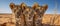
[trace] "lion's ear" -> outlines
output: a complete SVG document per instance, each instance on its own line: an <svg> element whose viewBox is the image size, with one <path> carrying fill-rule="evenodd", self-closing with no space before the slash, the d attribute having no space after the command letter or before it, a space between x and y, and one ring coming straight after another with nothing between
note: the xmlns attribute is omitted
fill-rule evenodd
<svg viewBox="0 0 60 26"><path fill-rule="evenodd" d="M23 1L20 6L22 8L26 8L27 6Z"/></svg>
<svg viewBox="0 0 60 26"><path fill-rule="evenodd" d="M35 2L32 7L34 9L38 7L40 5L36 2Z"/></svg>
<svg viewBox="0 0 60 26"><path fill-rule="evenodd" d="M10 3L10 7L12 10L15 6L15 4L14 3Z"/></svg>
<svg viewBox="0 0 60 26"><path fill-rule="evenodd" d="M43 8L47 9L48 7L48 5L46 4L42 6L44 7Z"/></svg>

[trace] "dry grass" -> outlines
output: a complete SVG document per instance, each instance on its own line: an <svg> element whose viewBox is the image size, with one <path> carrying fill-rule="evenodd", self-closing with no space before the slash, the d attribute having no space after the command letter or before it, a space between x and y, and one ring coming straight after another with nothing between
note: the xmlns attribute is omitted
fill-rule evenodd
<svg viewBox="0 0 60 26"><path fill-rule="evenodd" d="M60 15L58 13L55 17L54 15L55 14L46 14L43 16L42 23L47 24L49 24L53 23L53 20L55 25L60 25ZM56 19L52 19L54 16L55 18Z"/></svg>

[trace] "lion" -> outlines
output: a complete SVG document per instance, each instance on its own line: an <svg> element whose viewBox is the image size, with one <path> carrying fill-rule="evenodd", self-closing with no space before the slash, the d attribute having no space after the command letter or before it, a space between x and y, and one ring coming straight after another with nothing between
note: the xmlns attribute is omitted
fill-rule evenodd
<svg viewBox="0 0 60 26"><path fill-rule="evenodd" d="M24 26L25 24L24 19L23 12L26 6L24 3L21 3L21 5L15 5L14 3L10 3L10 7L12 11L15 15L16 21L16 26Z"/></svg>

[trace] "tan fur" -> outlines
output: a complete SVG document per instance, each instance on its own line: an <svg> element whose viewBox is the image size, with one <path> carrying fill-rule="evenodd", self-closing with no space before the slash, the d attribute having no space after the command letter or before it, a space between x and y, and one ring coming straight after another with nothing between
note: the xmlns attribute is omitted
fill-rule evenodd
<svg viewBox="0 0 60 26"><path fill-rule="evenodd" d="M20 5L15 5L16 4L10 3L10 7L12 11L15 14L16 21L18 24L17 25L19 26L24 26L25 23L24 23L24 17L23 14L20 14L20 13L23 13L22 11L23 11L23 8L26 6L24 4L23 2L21 6ZM20 11L21 10L21 12ZM22 10L21 9L22 9ZM19 24L19 25L18 25Z"/></svg>
<svg viewBox="0 0 60 26"><path fill-rule="evenodd" d="M43 26L41 24L42 20L42 16L43 16L48 7L49 6L46 5L42 6L35 6L35 10L34 8L35 12L34 21L34 26Z"/></svg>
<svg viewBox="0 0 60 26"><path fill-rule="evenodd" d="M32 7L32 9L34 9L40 6L39 5L38 3L34 3Z"/></svg>
<svg viewBox="0 0 60 26"><path fill-rule="evenodd" d="M36 3L30 8L24 3L21 3L21 5L15 5L13 2L12 4L11 2L10 7L12 11L15 15L15 18L18 18L16 20L18 24L16 25L21 26L40 26L42 22L41 23L42 17L47 9L49 7L46 5L42 6L38 6L40 5Z"/></svg>

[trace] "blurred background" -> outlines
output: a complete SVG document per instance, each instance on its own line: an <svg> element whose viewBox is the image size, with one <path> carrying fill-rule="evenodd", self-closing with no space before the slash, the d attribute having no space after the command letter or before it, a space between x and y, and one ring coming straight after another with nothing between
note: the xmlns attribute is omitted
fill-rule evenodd
<svg viewBox="0 0 60 26"><path fill-rule="evenodd" d="M48 6L48 8L46 12L44 13L47 14L54 14L54 9L58 10L57 11L57 14L60 14L60 2L59 4L60 0L0 0L0 13L12 13L11 8L10 10L9 4L12 2L16 4L21 4L23 2L27 4L28 6L32 6L36 1L39 5L47 4Z"/></svg>

